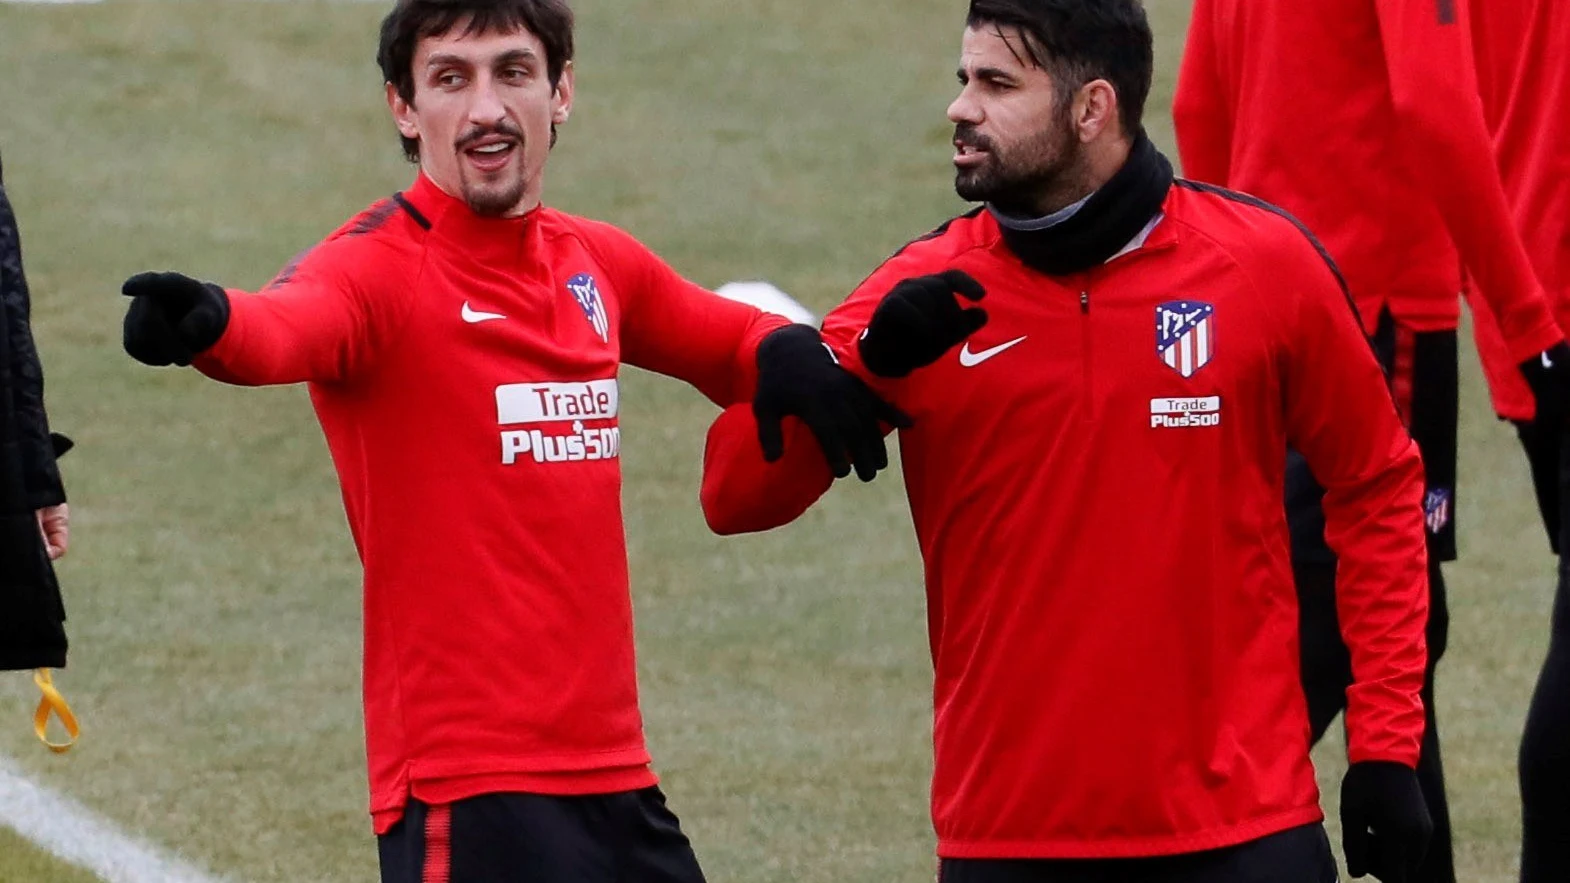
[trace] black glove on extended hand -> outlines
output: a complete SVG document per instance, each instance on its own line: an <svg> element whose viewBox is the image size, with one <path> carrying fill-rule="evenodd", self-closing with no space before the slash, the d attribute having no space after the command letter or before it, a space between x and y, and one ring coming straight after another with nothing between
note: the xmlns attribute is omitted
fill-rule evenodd
<svg viewBox="0 0 1570 883"><path fill-rule="evenodd" d="M1415 771L1396 762L1365 761L1352 764L1343 780L1340 807L1344 851L1348 872L1355 879L1371 873L1383 883L1407 883L1424 856L1433 827Z"/></svg>
<svg viewBox="0 0 1570 883"><path fill-rule="evenodd" d="M1570 345L1562 342L1521 364L1520 369L1532 390L1537 408L1537 420L1559 422L1564 420L1570 407Z"/></svg>
<svg viewBox="0 0 1570 883"><path fill-rule="evenodd" d="M901 429L912 425L909 417L874 393L862 380L841 367L815 328L797 323L772 332L758 345L757 360L759 372L753 408L758 424L760 442L766 461L775 462L784 454L782 418L795 415L806 424L817 439L836 478L846 477L853 467L862 481L868 481L889 464L880 421Z"/></svg>
<svg viewBox="0 0 1570 883"><path fill-rule="evenodd" d="M940 274L901 280L879 303L859 343L859 351L863 364L875 375L891 378L905 377L916 369L931 364L986 323L987 315L981 308L962 308L955 295L977 302L986 294L981 285L962 271L950 270Z"/></svg>
<svg viewBox="0 0 1570 883"><path fill-rule="evenodd" d="M133 299L124 321L124 347L127 353L140 362L151 366L189 365L194 358L217 342L225 329L230 315L229 298L222 288L175 273L143 273L130 278L123 284L122 293Z"/></svg>

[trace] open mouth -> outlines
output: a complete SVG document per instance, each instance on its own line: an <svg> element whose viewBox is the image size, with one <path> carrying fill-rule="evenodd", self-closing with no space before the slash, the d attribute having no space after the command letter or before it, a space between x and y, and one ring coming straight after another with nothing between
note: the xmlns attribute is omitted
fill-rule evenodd
<svg viewBox="0 0 1570 883"><path fill-rule="evenodd" d="M954 165L967 168L981 164L990 155L988 151L976 145L955 140L954 145L956 149L953 160Z"/></svg>
<svg viewBox="0 0 1570 883"><path fill-rule="evenodd" d="M503 136L492 136L479 139L462 150L471 165L481 172L494 172L506 168L520 144L514 139Z"/></svg>

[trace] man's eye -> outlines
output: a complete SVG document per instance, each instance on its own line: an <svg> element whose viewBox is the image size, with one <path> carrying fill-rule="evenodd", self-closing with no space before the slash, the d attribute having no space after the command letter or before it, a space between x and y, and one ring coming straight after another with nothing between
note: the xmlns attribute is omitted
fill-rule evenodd
<svg viewBox="0 0 1570 883"><path fill-rule="evenodd" d="M525 68L512 67L503 70L501 75L503 79L510 81L518 81L528 78L528 72Z"/></svg>
<svg viewBox="0 0 1570 883"><path fill-rule="evenodd" d="M463 77L459 74L455 72L448 72L437 75L436 84L445 88L455 87L461 85L464 81Z"/></svg>

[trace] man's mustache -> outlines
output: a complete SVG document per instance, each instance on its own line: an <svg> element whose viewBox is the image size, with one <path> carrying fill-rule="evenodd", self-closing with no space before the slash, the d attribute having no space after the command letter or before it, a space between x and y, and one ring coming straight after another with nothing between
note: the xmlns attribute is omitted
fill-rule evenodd
<svg viewBox="0 0 1570 883"><path fill-rule="evenodd" d="M463 135L456 143L456 149L464 150L481 139L495 135L500 135L512 138L521 143L524 139L524 134L510 123L503 123L498 125L473 129Z"/></svg>
<svg viewBox="0 0 1570 883"><path fill-rule="evenodd" d="M978 132L971 126L957 126L954 135L954 143L975 149L995 153L993 140Z"/></svg>

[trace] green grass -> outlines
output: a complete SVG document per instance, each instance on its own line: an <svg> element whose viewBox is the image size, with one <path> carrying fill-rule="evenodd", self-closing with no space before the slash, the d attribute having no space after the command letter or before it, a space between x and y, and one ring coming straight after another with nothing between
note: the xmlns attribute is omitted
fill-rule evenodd
<svg viewBox="0 0 1570 883"><path fill-rule="evenodd" d="M0 827L0 883L95 883L99 878L87 872L63 865L46 852L40 850L7 828Z"/></svg>
<svg viewBox="0 0 1570 883"><path fill-rule="evenodd" d="M359 581L325 450L301 389L233 391L184 372L141 369L119 352L120 280L138 270L168 268L251 287L362 206L408 183L371 61L379 5L203 2L0 8L0 144L24 233L54 422L82 443L66 464L76 522L73 553L62 568L75 648L62 681L87 729L78 751L57 759L30 741L31 685L20 675L0 681L0 753L130 829L240 881L372 880L376 860L367 820L358 691ZM658 770L714 881L930 880L932 840L927 820L929 674L918 563L898 477L840 489L796 525L768 535L721 541L706 532L696 505L700 444L713 408L680 384L631 372L624 386L624 463L644 706ZM551 165L548 201L628 228L700 283L765 277L822 311L900 244L961 209L949 188L946 120L963 7L957 0L687 0L579 0L579 102ZM1509 434L1488 417L1475 369L1468 363L1463 422L1463 561L1451 569L1455 626L1440 696L1464 880L1498 883L1512 878L1518 828L1513 753L1545 631L1552 563L1538 534L1524 466ZM1150 0L1161 68L1149 113L1157 142L1171 146L1167 108L1188 5L1184 0ZM71 880L12 838L0 837L0 880ZM1320 751L1326 783L1334 784L1335 750Z"/></svg>

